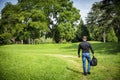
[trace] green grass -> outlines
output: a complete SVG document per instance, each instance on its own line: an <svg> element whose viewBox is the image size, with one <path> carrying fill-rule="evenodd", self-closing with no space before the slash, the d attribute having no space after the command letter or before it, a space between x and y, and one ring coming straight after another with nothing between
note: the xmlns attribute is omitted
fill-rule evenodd
<svg viewBox="0 0 120 80"><path fill-rule="evenodd" d="M95 42L90 42L92 45L95 51L95 56L97 57L98 61L98 65L95 67L91 67L91 75L84 76L82 73L82 63L81 58L77 58L77 48L79 43L58 44L48 44L30 45L21 45L19 44L0 46L0 80L119 80L120 78L120 44L116 43L107 43L97 42L93 41Z"/></svg>

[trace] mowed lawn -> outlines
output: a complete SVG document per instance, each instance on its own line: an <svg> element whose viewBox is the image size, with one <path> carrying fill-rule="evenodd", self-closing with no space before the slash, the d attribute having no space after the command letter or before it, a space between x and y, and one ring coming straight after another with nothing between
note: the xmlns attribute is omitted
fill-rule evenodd
<svg viewBox="0 0 120 80"><path fill-rule="evenodd" d="M0 46L0 80L120 80L120 44L116 43L110 43L94 42L90 42L92 45L95 51L95 56L97 57L98 61L98 65L94 67L91 67L91 75L84 76L83 74L82 63L81 58L78 58L77 55L77 48L79 43L75 43L59 44L47 44L29 45L19 45L21 44L8 45Z"/></svg>

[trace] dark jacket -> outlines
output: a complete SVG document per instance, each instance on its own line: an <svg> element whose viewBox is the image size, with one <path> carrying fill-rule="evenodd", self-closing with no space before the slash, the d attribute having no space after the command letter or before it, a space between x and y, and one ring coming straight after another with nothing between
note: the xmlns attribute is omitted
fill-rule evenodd
<svg viewBox="0 0 120 80"><path fill-rule="evenodd" d="M94 53L94 52L92 48L91 44L86 41L83 41L83 42L79 44L78 49L78 55L80 55L80 49L82 49L82 53L89 53L89 48L91 51L93 55Z"/></svg>

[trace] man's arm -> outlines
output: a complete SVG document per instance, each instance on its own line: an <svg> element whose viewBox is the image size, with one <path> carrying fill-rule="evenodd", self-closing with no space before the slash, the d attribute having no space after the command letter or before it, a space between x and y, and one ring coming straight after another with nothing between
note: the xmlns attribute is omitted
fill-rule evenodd
<svg viewBox="0 0 120 80"><path fill-rule="evenodd" d="M94 53L94 51L91 45L92 44L88 44L91 46L89 46L92 53L93 55Z"/></svg>
<svg viewBox="0 0 120 80"><path fill-rule="evenodd" d="M78 48L78 57L80 57L80 48L81 48L79 43Z"/></svg>

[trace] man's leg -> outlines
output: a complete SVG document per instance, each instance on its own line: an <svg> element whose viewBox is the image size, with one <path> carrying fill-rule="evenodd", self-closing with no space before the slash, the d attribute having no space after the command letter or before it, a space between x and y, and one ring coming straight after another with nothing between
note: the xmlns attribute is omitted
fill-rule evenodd
<svg viewBox="0 0 120 80"><path fill-rule="evenodd" d="M84 75L86 75L86 58L85 54L87 53L82 53L82 56L83 68Z"/></svg>
<svg viewBox="0 0 120 80"><path fill-rule="evenodd" d="M87 53L87 55L88 67L87 72L88 70L88 74L90 74L90 66L91 68L90 64L91 58L90 57L90 53Z"/></svg>

